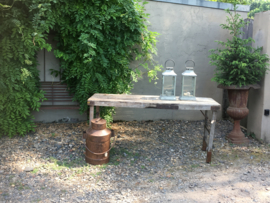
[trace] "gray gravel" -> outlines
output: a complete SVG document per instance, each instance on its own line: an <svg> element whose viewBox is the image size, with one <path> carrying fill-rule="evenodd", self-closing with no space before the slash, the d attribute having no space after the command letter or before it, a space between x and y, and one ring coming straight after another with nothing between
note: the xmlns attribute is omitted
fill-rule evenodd
<svg viewBox="0 0 270 203"><path fill-rule="evenodd" d="M0 138L0 202L113 202L270 202L270 183L269 168L270 160L269 156L270 150L269 145L250 138L250 146L235 146L225 141L225 136L232 128L231 122L223 120L217 122L211 164L205 164L206 153L201 150L203 131L203 121L183 121L162 120L158 121L149 121L117 122L112 125L118 137L116 146L110 154L110 163L102 166L92 166L85 163L84 158L84 143L82 139L82 132L88 127L86 122L66 124L66 123L37 124L36 132L31 133L23 137L15 137L11 139L4 137Z"/></svg>

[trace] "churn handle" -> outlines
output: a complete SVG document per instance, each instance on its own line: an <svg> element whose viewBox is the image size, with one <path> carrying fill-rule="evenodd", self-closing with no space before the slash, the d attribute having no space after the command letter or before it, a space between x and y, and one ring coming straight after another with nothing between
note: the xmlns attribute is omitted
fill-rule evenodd
<svg viewBox="0 0 270 203"><path fill-rule="evenodd" d="M114 141L109 150L106 151L102 153L97 153L93 152L87 148L89 147L86 146L86 143L85 145L86 149L90 152L96 155L100 155L104 154L108 152L112 149L115 144L117 135L114 135ZM112 134L114 134L114 130L110 130L112 131Z"/></svg>

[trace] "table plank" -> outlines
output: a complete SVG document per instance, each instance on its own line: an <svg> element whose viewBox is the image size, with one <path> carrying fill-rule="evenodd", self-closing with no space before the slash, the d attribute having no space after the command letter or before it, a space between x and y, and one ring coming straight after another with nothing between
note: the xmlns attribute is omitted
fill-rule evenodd
<svg viewBox="0 0 270 203"><path fill-rule="evenodd" d="M218 110L221 108L220 104L211 98L196 97L196 101L183 101L179 99L175 101L167 100L159 100L159 96L153 95L136 95L116 94L95 94L87 100L87 104L95 106L111 106L118 107L141 108L150 108L163 109L186 110Z"/></svg>

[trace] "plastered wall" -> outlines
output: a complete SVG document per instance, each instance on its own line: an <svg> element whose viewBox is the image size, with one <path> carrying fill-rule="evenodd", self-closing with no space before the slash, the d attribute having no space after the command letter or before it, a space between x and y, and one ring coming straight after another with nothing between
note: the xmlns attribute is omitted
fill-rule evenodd
<svg viewBox="0 0 270 203"><path fill-rule="evenodd" d="M197 76L196 97L211 97L222 105L222 100L223 94L222 90L217 88L217 83L210 81L213 76L215 67L209 65L209 50L217 48L218 44L214 40L219 40L226 41L230 36L228 31L224 30L220 27L220 23L225 23L227 15L223 9L213 8L208 8L201 6L193 6L174 3L151 1L146 6L146 12L150 14L149 20L151 23L150 30L160 33L157 44L158 54L156 61L164 66L164 62L169 58L173 59L176 63L175 71L177 74L176 95L180 96L181 90L181 74L185 69L185 62L188 58L194 60L196 64L195 69ZM167 119L174 119L197 120L204 119L199 111L181 111L165 110L118 108L114 117L115 120L144 120ZM157 86L153 82L149 83L146 77L135 84L131 94L154 95L161 95L162 79L161 72L158 76ZM247 12L239 12L244 19L247 17ZM221 119L221 110L216 118ZM205 1L195 1L200 3L202 6ZM209 2L213 4L218 2ZM187 3L192 1L184 1ZM226 6L231 4L224 4ZM221 2L219 5L223 5Z"/></svg>
<svg viewBox="0 0 270 203"><path fill-rule="evenodd" d="M256 90L251 90L249 96L249 107L248 105L249 111L247 127L249 133L255 133L256 137L264 140L270 143L270 117L264 115L264 109L270 109L270 93L269 89L270 85L270 75L268 70L268 72L260 83L262 89ZM263 46L263 53L270 55L270 25L269 27L270 20L270 11L255 14L253 29L253 39L255 40L254 47L259 47Z"/></svg>
<svg viewBox="0 0 270 203"><path fill-rule="evenodd" d="M185 69L185 62L188 58L194 60L196 64L195 69L197 76L196 97L211 97L222 105L222 99L223 95L222 90L217 88L216 82L211 82L214 72L215 67L209 65L209 50L217 48L218 44L214 40L221 40L225 41L231 35L220 27L220 23L225 23L227 15L224 10L226 8L232 8L231 4L198 0L157 0L151 1L146 6L146 12L150 14L149 20L151 25L148 29L159 33L157 46L158 50L158 54L155 60L164 66L164 62L171 57L176 63L175 72L178 74L176 88L176 95L179 96L181 91L181 74ZM163 110L145 109L117 108L114 120L142 120L173 119L198 120L204 119L199 111L183 111ZM40 74L41 81L45 80L56 81L60 78L51 78L49 69L56 69L60 62L54 56L52 52L49 53L42 51L38 54ZM86 119L86 115L80 116L77 110L65 110L56 111L46 110L33 113L37 121L41 121L50 122L65 117ZM147 82L149 78L145 77L135 84L131 94L154 95L161 95L161 71L158 76L160 78L156 84ZM239 6L238 10L242 17L245 19L249 10L249 6ZM54 49L55 43L50 35L50 39ZM216 118L221 119L221 110ZM133 67L138 64L130 64ZM43 67L46 67L45 72Z"/></svg>

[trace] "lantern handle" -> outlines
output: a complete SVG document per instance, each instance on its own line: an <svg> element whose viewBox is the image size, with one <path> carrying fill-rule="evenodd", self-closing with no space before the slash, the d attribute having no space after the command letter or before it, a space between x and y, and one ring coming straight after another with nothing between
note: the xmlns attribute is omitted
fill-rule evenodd
<svg viewBox="0 0 270 203"><path fill-rule="evenodd" d="M165 63L165 67L166 69L166 64L168 61L172 61L174 63L173 67L175 67L175 63L174 60L170 59L168 59Z"/></svg>
<svg viewBox="0 0 270 203"><path fill-rule="evenodd" d="M185 63L186 68L187 67L186 63L189 61L192 61L194 65L195 68L195 62L192 60L187 60Z"/></svg>

